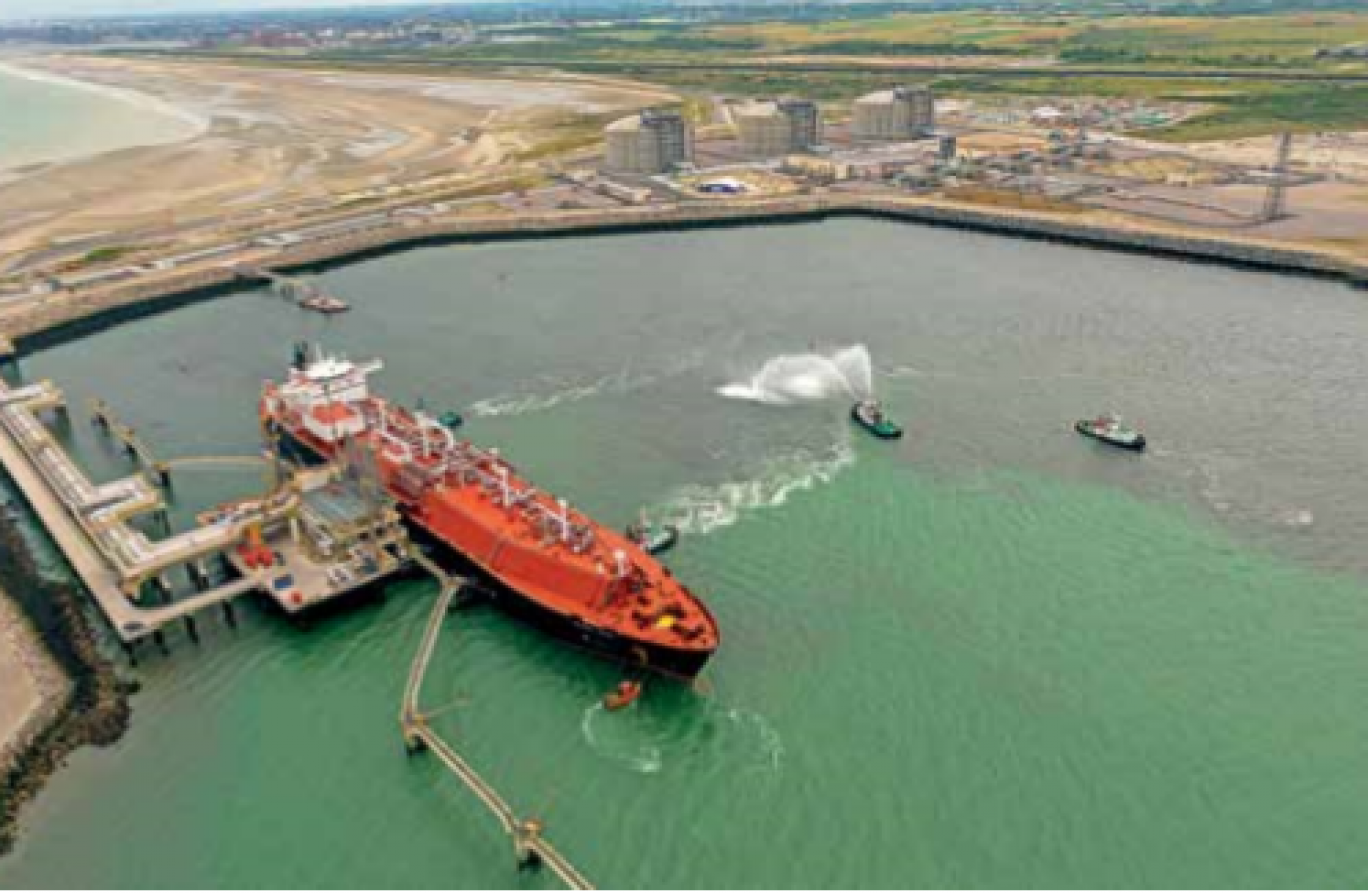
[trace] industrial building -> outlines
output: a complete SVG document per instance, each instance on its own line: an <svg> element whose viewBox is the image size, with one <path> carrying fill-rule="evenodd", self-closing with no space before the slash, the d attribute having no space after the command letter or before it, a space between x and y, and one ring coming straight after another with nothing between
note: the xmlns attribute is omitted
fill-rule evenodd
<svg viewBox="0 0 1368 893"><path fill-rule="evenodd" d="M648 110L614 122L606 127L606 166L609 171L627 174L656 174L668 172L678 165L693 162L693 138L691 125L676 111Z"/></svg>
<svg viewBox="0 0 1368 893"><path fill-rule="evenodd" d="M855 138L863 140L889 140L912 139L928 135L934 128L934 98L930 88L901 86L869 94L855 101L853 112L852 132Z"/></svg>
<svg viewBox="0 0 1368 893"><path fill-rule="evenodd" d="M810 149L820 144L821 134L819 111L813 102L799 99L781 99L774 102L753 102L733 110L733 117L742 151L752 158L770 158Z"/></svg>

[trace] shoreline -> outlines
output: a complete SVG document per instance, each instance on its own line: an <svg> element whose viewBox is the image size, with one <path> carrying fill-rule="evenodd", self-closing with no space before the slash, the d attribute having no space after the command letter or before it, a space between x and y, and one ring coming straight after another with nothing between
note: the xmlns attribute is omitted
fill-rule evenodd
<svg viewBox="0 0 1368 893"><path fill-rule="evenodd" d="M141 112L175 120L181 125L179 134L162 139L133 138L126 142L86 151L81 150L55 149L36 158L0 159L0 185L18 180L49 167L90 159L103 154L131 149L172 145L199 138L209 131L211 123L210 117L151 94L129 88L80 79L24 65L35 57L0 58L0 75L92 94L133 108Z"/></svg>
<svg viewBox="0 0 1368 893"><path fill-rule="evenodd" d="M43 576L14 520L0 516L0 631L11 654L0 658L7 671L22 666L32 677L39 702L19 721L7 728L0 727L0 859L12 850L19 834L21 809L38 794L49 777L63 766L71 752L86 745L107 746L116 742L127 729L131 712L127 697L137 689L136 683L121 678L114 664L101 652L97 635L89 619L87 600L77 585Z"/></svg>
<svg viewBox="0 0 1368 893"><path fill-rule="evenodd" d="M1308 245L1232 239L1206 232L1146 226L1135 221L1107 222L1068 219L1068 215L987 208L955 203L897 197L827 196L670 207L629 207L597 211L568 211L532 217L461 218L443 223L414 225L400 222L282 252L265 265L278 272L316 272L372 258L423 248L447 245L547 239L601 237L635 233L814 223L840 218L877 219L921 226L932 226L1199 263L1342 281L1353 287L1368 287L1368 261ZM6 319L0 335L9 339L16 356L71 341L107 328L192 303L236 293L251 282L227 266L178 273L150 282L48 296L41 304Z"/></svg>

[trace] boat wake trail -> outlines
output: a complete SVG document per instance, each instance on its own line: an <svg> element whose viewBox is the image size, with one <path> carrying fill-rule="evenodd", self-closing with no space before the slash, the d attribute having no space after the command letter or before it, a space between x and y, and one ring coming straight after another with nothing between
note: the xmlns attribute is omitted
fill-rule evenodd
<svg viewBox="0 0 1368 893"><path fill-rule="evenodd" d="M821 353L787 354L770 358L749 380L730 383L717 389L717 393L724 397L776 405L787 405L799 402L824 400L836 397L847 397L858 400L872 396L872 361L868 349L863 345L854 345L826 354Z"/></svg>
<svg viewBox="0 0 1368 893"><path fill-rule="evenodd" d="M564 403L570 403L590 398L605 392L621 379L618 375L605 377L586 385L570 387L547 394L537 395L502 395L474 402L469 408L470 415L483 417L514 416L547 410Z"/></svg>
<svg viewBox="0 0 1368 893"><path fill-rule="evenodd" d="M708 485L690 485L680 488L652 510L651 515L676 526L686 535L699 535L730 526L751 512L783 505L793 492L810 489L833 480L842 470L854 463L856 454L847 440L833 445L822 454L800 449L773 456L766 461L760 473L752 479Z"/></svg>
<svg viewBox="0 0 1368 893"><path fill-rule="evenodd" d="M756 769L776 773L780 771L785 753L783 742L779 734L761 714L742 708L722 707L723 714L731 725L744 732L743 738L753 737L756 744L753 755Z"/></svg>
<svg viewBox="0 0 1368 893"><path fill-rule="evenodd" d="M537 394L506 394L480 400L469 406L469 415L482 417L515 416L548 410L563 404L572 403L602 395L624 394L646 388L666 379L701 367L705 360L705 353L701 348L682 355L651 371L632 372L630 366L587 383L567 385L549 393Z"/></svg>
<svg viewBox="0 0 1368 893"><path fill-rule="evenodd" d="M664 758L662 750L658 743L643 739L640 727L633 724L638 705L632 705L621 712L627 715L611 716L602 702L597 702L586 709L582 717L581 728L585 740L596 754L612 761L620 763L640 774L656 774L663 768ZM613 718L627 720L623 722L612 722Z"/></svg>
<svg viewBox="0 0 1368 893"><path fill-rule="evenodd" d="M705 713L683 720L678 713L653 713L648 706L638 702L620 711L611 712L599 701L584 710L581 722L582 736L593 752L638 774L659 774L671 755L696 753L702 748L725 751L723 763L766 775L775 775L780 771L785 751L781 737L761 714L745 709L710 703Z"/></svg>

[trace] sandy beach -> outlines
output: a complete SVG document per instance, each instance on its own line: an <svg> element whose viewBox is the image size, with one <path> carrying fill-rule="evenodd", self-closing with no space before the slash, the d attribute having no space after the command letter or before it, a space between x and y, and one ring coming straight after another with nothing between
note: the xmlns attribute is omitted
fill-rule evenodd
<svg viewBox="0 0 1368 893"><path fill-rule="evenodd" d="M319 70L281 70L255 67L61 56L24 60L19 64L67 78L140 93L205 121L203 132L179 143L115 151L80 161L30 167L19 180L5 185L0 233L0 272L16 269L54 249L90 238L182 238L190 228L207 239L229 233L247 217L284 213L301 204L342 202L353 191L432 177L492 173L538 157L567 133L596 127L605 117L673 98L651 88L577 79L450 78Z"/></svg>

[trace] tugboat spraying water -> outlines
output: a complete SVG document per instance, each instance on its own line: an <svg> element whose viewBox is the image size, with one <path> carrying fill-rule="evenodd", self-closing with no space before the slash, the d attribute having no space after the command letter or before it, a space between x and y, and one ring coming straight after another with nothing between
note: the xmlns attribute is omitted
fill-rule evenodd
<svg viewBox="0 0 1368 893"><path fill-rule="evenodd" d="M894 439L902 437L903 429L890 419L879 401L874 398L872 362L868 349L863 345L854 345L827 354L818 351L814 345L809 353L780 355L767 361L749 381L736 382L717 389L722 396L775 405L787 405L804 401L818 401L842 397L855 400L850 412L851 420L880 439Z"/></svg>
<svg viewBox="0 0 1368 893"><path fill-rule="evenodd" d="M887 417L879 401L872 399L866 399L855 404L851 410L851 417L854 422L876 437L883 439L897 439L902 437L903 431L901 427Z"/></svg>

